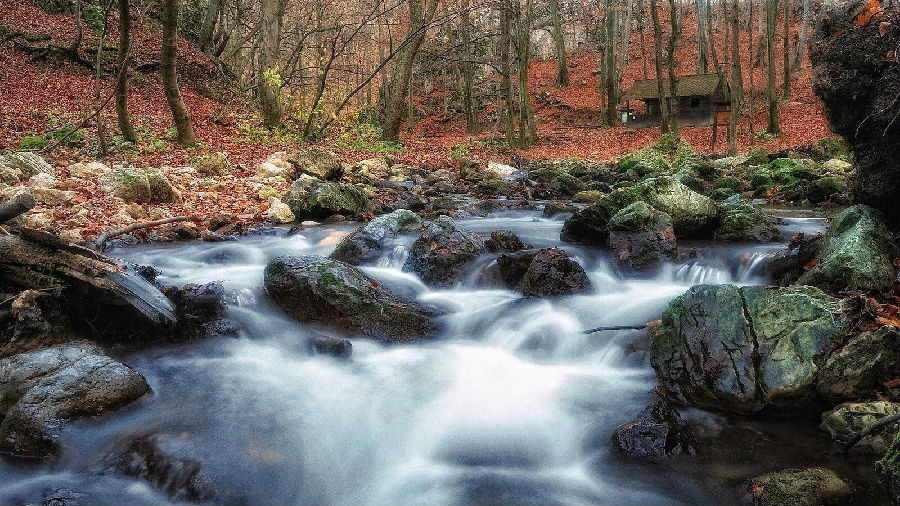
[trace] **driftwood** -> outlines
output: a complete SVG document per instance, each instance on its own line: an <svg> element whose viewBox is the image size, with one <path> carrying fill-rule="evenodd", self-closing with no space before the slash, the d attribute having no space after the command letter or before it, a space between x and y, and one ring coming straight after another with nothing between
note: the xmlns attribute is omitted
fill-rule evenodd
<svg viewBox="0 0 900 506"><path fill-rule="evenodd" d="M82 247L69 244L44 232L21 229L18 235L0 236L0 283L21 290L41 290L56 286L62 295L65 304L81 319L81 323L101 335L115 333L141 332L165 332L176 324L175 310L171 302L154 286L138 275L128 272L114 260Z"/></svg>
<svg viewBox="0 0 900 506"><path fill-rule="evenodd" d="M596 332L605 331L633 330L638 330L645 329L648 325L644 324L642 325L632 325L610 326L603 326L583 331L582 334L591 334Z"/></svg>
<svg viewBox="0 0 900 506"><path fill-rule="evenodd" d="M895 422L900 421L900 412L895 414L881 419L866 427L844 444L842 448L842 452L848 452L865 437L882 428Z"/></svg>
<svg viewBox="0 0 900 506"><path fill-rule="evenodd" d="M107 241L118 236L138 230L173 223L188 221L194 218L186 216L180 216L144 222L135 223L122 228L110 230L103 233L95 240L95 245L98 250L102 250Z"/></svg>
<svg viewBox="0 0 900 506"><path fill-rule="evenodd" d="M34 207L36 203L32 195L26 192L22 192L17 194L8 200L0 204L0 224L4 223L26 212Z"/></svg>

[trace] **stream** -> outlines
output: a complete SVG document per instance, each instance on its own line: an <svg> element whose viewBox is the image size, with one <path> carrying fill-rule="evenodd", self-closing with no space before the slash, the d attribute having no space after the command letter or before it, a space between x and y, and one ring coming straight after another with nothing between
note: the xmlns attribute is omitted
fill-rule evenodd
<svg viewBox="0 0 900 506"><path fill-rule="evenodd" d="M600 325L639 325L658 318L669 300L698 283L766 284L759 271L760 259L784 244L681 244L682 255L691 257L647 279L621 275L602 250L562 245L586 270L594 287L583 293L555 299L525 300L496 281L493 257L481 258L454 289L430 289L401 268L415 235L400 236L377 265L362 270L405 295L448 310L441 339L415 344L390 346L355 338L349 360L311 353L307 339L317 333L340 337L337 331L295 322L266 300L261 284L266 261L282 254L327 254L356 224L312 226L290 236L286 229L219 243L197 242L120 248L111 253L126 262L155 266L164 285L222 281L230 297L228 315L240 328L238 336L216 338L119 356L146 377L154 392L133 405L104 418L75 423L64 430L60 460L43 466L0 459L0 505L38 501L47 490L66 489L89 495L91 504L171 504L169 498L146 483L105 472L104 458L136 436L159 433L172 434L180 452L204 463L204 472L220 487L227 502L254 504L542 504L740 504L740 482L758 474L786 467L828 466L860 485L875 483L870 461L842 458L814 421L751 420L687 409L682 413L703 438L700 455L667 462L635 462L619 457L607 442L616 427L630 420L651 401L656 382L645 352L646 334L642 331L580 333ZM505 227L536 247L558 245L562 220L541 217L539 211L518 211L456 221L460 227L485 234ZM782 234L823 230L822 216L783 212ZM855 497L858 505L884 502L878 491L863 491Z"/></svg>

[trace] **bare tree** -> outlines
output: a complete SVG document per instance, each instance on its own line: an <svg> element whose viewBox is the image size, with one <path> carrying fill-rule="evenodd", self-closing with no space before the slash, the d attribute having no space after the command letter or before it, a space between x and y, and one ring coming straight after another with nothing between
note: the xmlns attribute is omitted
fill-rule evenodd
<svg viewBox="0 0 900 506"><path fill-rule="evenodd" d="M790 0L782 0L784 6L783 15L783 95L785 99L789 98L791 93L790 73L791 73L790 38L790 24L791 4Z"/></svg>
<svg viewBox="0 0 900 506"><path fill-rule="evenodd" d="M119 26L119 43L117 57L117 71L115 103L119 127L124 140L134 143L138 141L138 136L131 122L127 107L128 77L127 71L130 48L131 17L129 0L118 0Z"/></svg>
<svg viewBox="0 0 900 506"><path fill-rule="evenodd" d="M654 59L656 76L661 113L660 129L663 134L668 133L670 128L669 123L669 106L667 100L665 88L665 82L662 67L662 51L661 46L662 30L657 7L657 0L650 0L650 6L654 35Z"/></svg>
<svg viewBox="0 0 900 506"><path fill-rule="evenodd" d="M177 141L182 144L189 145L196 143L196 139L188 113L181 97L176 76L178 4L178 0L162 0L160 17L162 28L162 39L160 51L160 71L165 95L173 117L177 132Z"/></svg>
<svg viewBox="0 0 900 506"><path fill-rule="evenodd" d="M257 85L259 106L263 124L269 128L279 127L282 121L283 110L280 98L280 90L282 81L279 63L280 51L281 27L284 3L280 0L260 0L260 49L258 57L257 76Z"/></svg>
<svg viewBox="0 0 900 506"><path fill-rule="evenodd" d="M569 85L569 76L566 59L566 51L562 28L559 0L550 0L549 6L553 28L552 32L554 41L557 61L557 69L555 81L556 86L564 87Z"/></svg>
<svg viewBox="0 0 900 506"><path fill-rule="evenodd" d="M781 133L778 117L778 98L775 85L776 80L775 59L775 34L778 0L765 0L766 4L766 44L768 65L767 88L767 97L769 110L767 131L773 135L777 135Z"/></svg>
<svg viewBox="0 0 900 506"><path fill-rule="evenodd" d="M668 67L670 86L671 101L669 113L672 133L678 136L678 93L677 88L678 78L676 72L676 46L680 33L678 18L676 10L676 0L669 0L670 18L670 33L668 41Z"/></svg>
<svg viewBox="0 0 900 506"><path fill-rule="evenodd" d="M809 23L810 9L810 0L802 0L802 14L801 29L798 42L792 64L792 70L799 70L801 65L807 38L807 31Z"/></svg>

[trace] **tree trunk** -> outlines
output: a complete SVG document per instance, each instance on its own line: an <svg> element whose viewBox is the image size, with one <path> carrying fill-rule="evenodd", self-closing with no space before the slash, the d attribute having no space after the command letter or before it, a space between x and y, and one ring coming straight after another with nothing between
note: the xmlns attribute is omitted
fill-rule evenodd
<svg viewBox="0 0 900 506"><path fill-rule="evenodd" d="M739 39L740 35L740 30L739 19L740 13L739 0L733 0L731 18L731 50L732 80L731 87L733 92L736 96L736 102L739 108L743 101L744 94L743 85L743 78L741 66Z"/></svg>
<svg viewBox="0 0 900 506"><path fill-rule="evenodd" d="M196 143L196 139L189 115L182 100L178 85L176 71L176 57L178 6L178 0L162 0L160 18L162 26L162 39L160 53L160 72L166 98L173 117L177 132L177 142L186 145L192 145Z"/></svg>
<svg viewBox="0 0 900 506"><path fill-rule="evenodd" d="M221 5L221 0L210 0L207 7L198 37L198 44L201 50L208 51L213 43L213 36L215 27L220 15Z"/></svg>
<svg viewBox="0 0 900 506"><path fill-rule="evenodd" d="M526 0L525 14L521 13L521 5L519 0L514 0L514 13L517 23L518 68L517 74L519 89L519 147L526 147L533 143L537 138L533 112L531 104L528 77L528 72L530 57L530 35L532 23L532 9L531 0Z"/></svg>
<svg viewBox="0 0 900 506"><path fill-rule="evenodd" d="M802 21L798 44L794 56L792 66L792 70L796 71L800 69L801 65L807 38L807 31L809 23L810 7L810 0L803 0L802 5L803 12L802 13Z"/></svg>
<svg viewBox="0 0 900 506"><path fill-rule="evenodd" d="M129 0L119 0L119 44L117 56L117 74L115 103L119 127L124 140L134 143L138 142L138 136L131 122L127 107L128 79L127 69L130 47L130 33L131 21Z"/></svg>
<svg viewBox="0 0 900 506"><path fill-rule="evenodd" d="M767 131L773 135L779 135L781 131L778 119L778 100L775 83L776 82L775 47L775 34L778 0L765 0L766 4L766 27L767 69L767 97L769 110Z"/></svg>
<svg viewBox="0 0 900 506"><path fill-rule="evenodd" d="M613 126L618 123L616 115L617 96L616 83L616 56L617 8L615 4L616 0L606 0L604 20L604 66L603 77L606 100L603 110L603 123L608 126Z"/></svg>
<svg viewBox="0 0 900 506"><path fill-rule="evenodd" d="M621 84L628 62L629 64L628 51L630 42L631 28L631 21L633 13L633 8L634 0L624 0L627 5L625 11L624 25L622 29L622 34L621 43L619 49L619 54L618 67L616 77L616 82L617 90L621 91Z"/></svg>
<svg viewBox="0 0 900 506"><path fill-rule="evenodd" d="M510 0L503 0L501 4L500 56L501 62L501 86L505 104L505 112L504 116L506 131L506 136L507 144L511 147L515 145L515 141L514 134L515 130L514 123L514 113L511 77L512 67L511 61L512 29L511 25L512 9Z"/></svg>
<svg viewBox="0 0 900 506"><path fill-rule="evenodd" d="M654 33L654 50L655 68L661 117L660 126L661 133L665 134L669 132L669 110L665 88L665 82L662 67L662 51L661 47L662 31L657 8L657 0L650 0L650 7Z"/></svg>
<svg viewBox="0 0 900 506"><path fill-rule="evenodd" d="M81 0L75 0L75 11L76 34L70 47L70 52L74 55L76 55L83 39L83 25L82 12L83 8Z"/></svg>
<svg viewBox="0 0 900 506"><path fill-rule="evenodd" d="M557 69L555 83L557 87L564 87L569 85L569 76L567 66L565 51L565 46L563 34L559 4L559 0L550 0L549 6L553 28L553 35L557 60Z"/></svg>
<svg viewBox="0 0 900 506"><path fill-rule="evenodd" d="M670 114L671 130L673 134L678 135L678 112L679 106L678 99L677 86L678 78L675 70L676 66L676 45L680 30L679 27L675 0L669 0L671 28L668 44L668 67L671 95Z"/></svg>
<svg viewBox="0 0 900 506"><path fill-rule="evenodd" d="M698 40L698 74L704 74L708 73L708 47L706 15L707 15L705 8L706 4L706 0L696 0Z"/></svg>
<svg viewBox="0 0 900 506"><path fill-rule="evenodd" d="M283 115L283 111L280 99L281 78L279 64L282 10L281 0L260 0L260 45L257 81L259 106L263 125L270 129L280 126Z"/></svg>
<svg viewBox="0 0 900 506"><path fill-rule="evenodd" d="M474 66L472 61L473 57L471 42L471 23L469 13L470 5L468 0L463 0L461 16L460 17L460 32L462 47L462 55L460 69L463 85L463 99L466 118L467 133L477 133L479 129L478 120L478 106L475 102L473 86L474 82Z"/></svg>
<svg viewBox="0 0 900 506"><path fill-rule="evenodd" d="M642 0L637 0L638 4L637 6L638 14L638 24L642 58L643 79L648 79L648 60L644 33L645 25L645 15Z"/></svg>
<svg viewBox="0 0 900 506"><path fill-rule="evenodd" d="M790 73L791 69L790 44L790 18L791 4L790 0L782 0L784 5L783 20L783 95L785 99L789 98L791 93Z"/></svg>
<svg viewBox="0 0 900 506"><path fill-rule="evenodd" d="M409 22L407 42L396 58L388 89L388 98L384 112L385 118L383 139L397 143L400 139L400 130L403 119L404 107L406 100L405 92L409 83L415 59L424 40L426 27L432 22L439 0L428 0L427 6L424 0L408 0Z"/></svg>

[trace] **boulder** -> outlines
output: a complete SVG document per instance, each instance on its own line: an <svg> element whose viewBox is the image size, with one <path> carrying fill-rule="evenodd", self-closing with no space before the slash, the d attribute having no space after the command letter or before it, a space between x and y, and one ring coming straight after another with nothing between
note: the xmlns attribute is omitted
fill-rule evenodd
<svg viewBox="0 0 900 506"><path fill-rule="evenodd" d="M157 203L173 203L181 201L181 195L171 184L163 173L158 169L152 168L143 169L146 175L150 190L150 202Z"/></svg>
<svg viewBox="0 0 900 506"><path fill-rule="evenodd" d="M293 169L292 165L284 159L288 156L283 152L277 152L272 154L263 162L256 166L256 175L265 178L278 178L287 180L292 179Z"/></svg>
<svg viewBox="0 0 900 506"><path fill-rule="evenodd" d="M113 179L113 191L116 196L128 203L134 202L139 203L149 203L151 200L151 190L148 177L145 172L141 169L133 167L121 167L110 173Z"/></svg>
<svg viewBox="0 0 900 506"><path fill-rule="evenodd" d="M542 248L535 254L528 267L516 285L516 289L521 292L527 297L551 297L571 294L590 287L591 283L582 267L575 261L568 257L565 251L559 248Z"/></svg>
<svg viewBox="0 0 900 506"><path fill-rule="evenodd" d="M865 332L853 338L840 349L831 355L822 367L818 375L817 386L821 395L829 401L836 403L850 400L872 398L878 389L882 388L885 383L900 377L900 328L893 326L884 326L873 332Z"/></svg>
<svg viewBox="0 0 900 506"><path fill-rule="evenodd" d="M348 165L344 171L343 179L353 183L357 183L372 184L377 181L389 179L391 163L386 157L377 157L358 161Z"/></svg>
<svg viewBox="0 0 900 506"><path fill-rule="evenodd" d="M655 270L666 261L677 259L678 253L676 239L669 215L651 208L644 201L637 201L622 209L610 218L608 225L609 231L609 246L620 265L641 272L650 272Z"/></svg>
<svg viewBox="0 0 900 506"><path fill-rule="evenodd" d="M45 173L52 174L52 167L40 156L35 153L24 151L19 152L11 152L0 154L0 174L3 174L3 181L12 184L29 179L39 173Z"/></svg>
<svg viewBox="0 0 900 506"><path fill-rule="evenodd" d="M882 213L863 205L857 205L844 210L834 217L828 227L819 254L819 262L801 277L797 283L816 286L830 292L862 290L884 290L890 288L897 274L893 261L898 255L898 247Z"/></svg>
<svg viewBox="0 0 900 506"><path fill-rule="evenodd" d="M713 200L692 190L682 183L671 177L659 177L643 181L631 189L632 193L636 195L632 200L642 200L652 207L669 215L671 218L675 233L681 238L707 237L712 234L712 225L717 218L718 210Z"/></svg>
<svg viewBox="0 0 900 506"><path fill-rule="evenodd" d="M174 305L178 321L177 336L182 339L191 339L216 334L227 333L228 326L223 324L226 306L225 301L225 289L221 282L209 282L204 284L188 284L182 287L164 287L162 290L164 294Z"/></svg>
<svg viewBox="0 0 900 506"><path fill-rule="evenodd" d="M335 260L317 256L286 256L273 259L267 265L264 272L264 281L267 292L274 302L291 316L301 321L317 323L359 332L373 338L388 342L405 342L434 337L439 330L434 318L439 315L437 310L403 298L354 267Z"/></svg>
<svg viewBox="0 0 900 506"><path fill-rule="evenodd" d="M20 456L45 458L54 455L58 449L58 436L66 422L86 417L99 415L131 403L149 392L149 386L141 375L130 368L106 356L98 346L87 343L71 343L13 356L0 360L0 414L4 415L0 429L0 451Z"/></svg>
<svg viewBox="0 0 900 506"><path fill-rule="evenodd" d="M232 167L227 158L227 154L220 151L199 157L194 162L194 167L198 173L209 176L222 176L231 172Z"/></svg>
<svg viewBox="0 0 900 506"><path fill-rule="evenodd" d="M687 141L671 134L667 134L661 137L657 143L624 156L618 161L618 168L620 172L632 170L641 176L653 174L665 175L685 171L698 176L705 177L710 176L713 170L712 165L701 158Z"/></svg>
<svg viewBox="0 0 900 506"><path fill-rule="evenodd" d="M490 237L485 242L486 248L491 252L497 253L498 252L509 253L531 248L531 246L526 244L513 232L509 230L501 229L491 232Z"/></svg>
<svg viewBox="0 0 900 506"><path fill-rule="evenodd" d="M807 197L812 204L819 204L828 201L832 201L839 197L846 189L846 184L844 178L833 176L827 176L810 182L807 188Z"/></svg>
<svg viewBox="0 0 900 506"><path fill-rule="evenodd" d="M693 455L697 453L697 445L696 436L674 407L664 399L660 398L639 413L635 419L616 429L612 437L612 442L615 448L623 454L627 456L658 459L680 455Z"/></svg>
<svg viewBox="0 0 900 506"><path fill-rule="evenodd" d="M538 250L534 249L527 249L501 254L497 259L498 270L500 278L509 289L516 289L537 254Z"/></svg>
<svg viewBox="0 0 900 506"><path fill-rule="evenodd" d="M133 478L144 480L176 501L215 503L220 501L220 496L214 484L204 473L202 460L184 456L186 444L181 436L166 434L156 434L135 438L114 462L109 470Z"/></svg>
<svg viewBox="0 0 900 506"><path fill-rule="evenodd" d="M614 191L599 199L589 206L576 212L566 220L560 233L561 240L573 243L604 246L608 243L609 235L609 219L620 210L637 200L633 194L624 190Z"/></svg>
<svg viewBox="0 0 900 506"><path fill-rule="evenodd" d="M894 505L900 505L900 431L898 431L893 438L889 447L883 458L875 463L875 469L883 485L887 488L890 499Z"/></svg>
<svg viewBox="0 0 900 506"><path fill-rule="evenodd" d="M753 478L745 484L745 501L752 506L840 506L849 504L853 491L853 487L837 475L833 470L822 468L799 469L788 469L774 472Z"/></svg>
<svg viewBox="0 0 900 506"><path fill-rule="evenodd" d="M279 199L278 197L272 196L269 199L269 207L267 211L267 216L270 221L276 224L282 224L294 222L296 218L290 207Z"/></svg>
<svg viewBox="0 0 900 506"><path fill-rule="evenodd" d="M869 402L850 402L839 405L832 410L823 413L820 428L828 433L833 440L843 443L850 441L866 428L884 418L897 414L900 410L900 404L883 401L873 401ZM864 437L855 445L853 449L882 455L886 452L892 441L894 436L900 429L900 421L885 426Z"/></svg>
<svg viewBox="0 0 900 506"><path fill-rule="evenodd" d="M456 282L468 263L472 261L485 252L485 246L481 237L474 233L458 229L450 216L440 216L435 220L426 222L420 237L414 242L403 270L414 272L420 276L426 284L433 286L450 286Z"/></svg>
<svg viewBox="0 0 900 506"><path fill-rule="evenodd" d="M306 176L302 176L295 181L284 195L282 199L298 219L321 219L336 214L352 217L371 212L372 208L368 198L362 189L349 183L325 182Z"/></svg>
<svg viewBox="0 0 900 506"><path fill-rule="evenodd" d="M737 195L726 198L720 205L722 210L721 221L714 233L714 239L718 241L757 242L769 242L778 240L781 236L772 219L763 214L757 206Z"/></svg>
<svg viewBox="0 0 900 506"><path fill-rule="evenodd" d="M334 152L315 147L308 147L300 150L283 158L293 167L292 177L295 178L305 174L323 180L334 180L340 177L341 173L341 165L340 160Z"/></svg>
<svg viewBox="0 0 900 506"><path fill-rule="evenodd" d="M402 232L409 232L421 229L422 221L418 214L408 210L401 209L375 218L365 225L343 239L336 247L330 256L334 259L354 265L376 261L383 254L382 246L390 239Z"/></svg>
<svg viewBox="0 0 900 506"><path fill-rule="evenodd" d="M347 339L342 339L316 334L309 338L309 347L311 352L321 354L329 355L340 358L347 358L351 355L352 349L352 343Z"/></svg>
<svg viewBox="0 0 900 506"><path fill-rule="evenodd" d="M542 214L542 216L547 217L552 217L560 214L564 214L568 213L573 214L579 211L579 207L569 204L565 204L552 202L548 202L544 207Z"/></svg>
<svg viewBox="0 0 900 506"><path fill-rule="evenodd" d="M663 315L661 323L650 331L650 361L663 388L678 402L696 407L741 413L751 413L767 410L787 415L802 415L818 408L821 403L816 390L816 375L830 351L840 345L849 326L840 309L840 302L813 287L738 287L731 285L697 285L672 301Z"/></svg>
<svg viewBox="0 0 900 506"><path fill-rule="evenodd" d="M544 167L530 172L529 177L534 183L531 191L533 196L537 198L548 199L571 198L576 194L584 189L584 184L578 179L564 171L557 168Z"/></svg>

